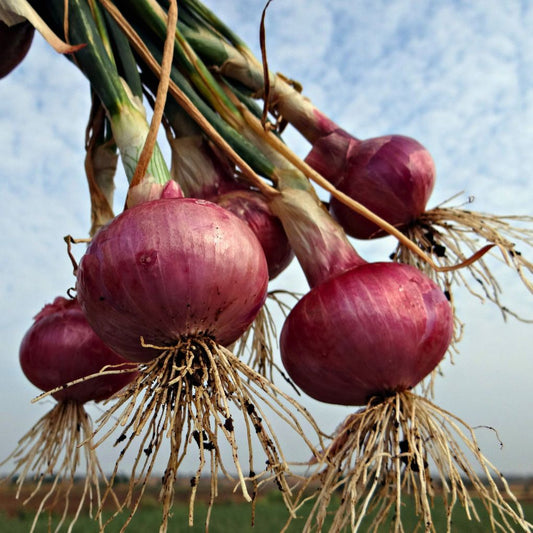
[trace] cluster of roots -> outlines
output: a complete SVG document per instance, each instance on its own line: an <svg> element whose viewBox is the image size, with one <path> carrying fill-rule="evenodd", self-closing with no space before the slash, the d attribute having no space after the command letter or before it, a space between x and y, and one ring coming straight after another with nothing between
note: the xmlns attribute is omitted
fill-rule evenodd
<svg viewBox="0 0 533 533"><path fill-rule="evenodd" d="M269 419L272 413L289 425L314 450L306 435L311 427L316 436L320 434L317 426L305 409L278 389L266 378L252 369L232 353L209 338L186 338L173 347L159 348L162 354L149 363L140 365L138 378L113 399L113 403L98 421L97 435L103 434L97 445L118 429L120 434L115 445L122 447L109 483L111 489L125 453L132 446L136 451L128 493L111 520L122 510L129 508L129 516L123 526L123 531L134 516L153 470L160 447L165 440L170 443L170 453L162 480L160 499L162 506L162 519L160 531L166 531L174 494L174 487L181 464L190 451L198 456L198 466L191 480L189 523L193 524L195 499L202 473L209 463L210 495L206 523L208 528L211 509L217 495L217 480L220 474L234 480L246 501L254 502L260 485L275 482L289 510L292 504L289 482L290 470ZM224 463L221 451L224 441L229 447L236 476L230 474ZM254 459L254 449L258 443L262 451L261 463ZM244 434L239 446L236 427ZM247 450L244 464L240 447ZM105 492L102 502L109 496Z"/></svg>
<svg viewBox="0 0 533 533"><path fill-rule="evenodd" d="M16 479L16 499L21 497L25 483L31 481L33 490L22 503L27 504L31 501L40 501L29 533L34 531L43 513L54 513L60 516L54 530L57 531L69 522L68 531L71 531L85 506L88 506L90 516L97 516L102 502L100 484L105 479L92 443L93 428L92 423L82 404L72 401L62 401L57 403L53 409L46 414L20 439L14 452L0 464L0 466L10 461L15 461L15 467L7 479ZM73 510L70 505L72 492L80 474L84 474L81 497ZM110 489L109 495L119 506L114 494ZM103 523L99 518L100 528Z"/></svg>
<svg viewBox="0 0 533 533"><path fill-rule="evenodd" d="M499 216L467 210L459 207L437 207L423 213L404 233L423 250L429 253L439 267L453 267L464 262L479 251L482 245L491 244L500 252L503 263L516 271L519 277L528 290L533 293L533 263L527 260L518 247L522 246L533 248L533 230L531 226L533 216ZM511 316L524 321L531 321L521 317L506 306L501 301L502 290L485 257L481 257L464 268L442 272L437 271L400 242L391 257L395 261L410 264L420 269L436 282L440 284L453 304L453 286L462 285L473 295L483 301L488 300L497 305L505 318ZM493 256L492 250L486 257Z"/></svg>
<svg viewBox="0 0 533 533"><path fill-rule="evenodd" d="M289 516L284 532L306 508L302 531L378 531L383 525L396 532L404 532L403 510L407 498L413 501L421 530L435 532L432 513L435 501L442 499L447 517L447 532L451 532L454 509L459 503L469 519L480 520L478 509L484 506L491 531L532 531L504 478L479 451L473 430L461 420L426 399L434 378L421 385L422 396L407 391L371 401L366 407L347 417L326 446L324 436L305 408L272 384L276 368L272 352L272 339L276 338L273 316L265 307L255 324L239 343L235 354L208 337L186 337L170 347L144 345L161 353L149 363L104 368L98 375L136 371L138 378L108 401L104 414L97 421L95 430L82 404L61 401L20 440L16 450L7 460L15 460L19 495L30 472L38 472L34 489L27 500L41 498L31 531L44 511L61 511L57 531L70 519L70 532L86 503L102 530L121 513L128 513L120 531L125 531L138 509L164 442L170 445L160 493L162 512L160 532L167 532L174 495L174 488L184 459L196 455L198 464L190 481L189 525L193 525L196 496L208 468L209 495L206 531L217 494L220 474L233 481L245 500L254 503L262 485L274 485L281 491ZM289 485L296 478L281 448L270 420L273 415L291 428L301 438L313 459L297 487ZM119 451L114 470L106 481L94 449L111 437ZM119 501L112 488L128 451L134 455L126 496ZM82 497L73 512L68 499L81 468L86 471ZM275 292L270 295L283 313L290 309ZM103 517L103 507L111 501L116 510L106 521ZM251 350L248 365L244 360L245 349Z"/></svg>
<svg viewBox="0 0 533 533"><path fill-rule="evenodd" d="M480 452L472 429L458 418L434 405L426 399L409 392L403 392L371 403L363 409L347 418L338 430L336 436L319 457L296 498L296 509L312 501L302 532L323 531L326 519L330 520L329 531L377 531L386 524L390 531L404 532L402 513L406 497L413 498L420 529L425 531L436 532L432 515L435 498L443 499L447 521L447 532L451 532L454 507L459 502L469 518L479 520L478 509L482 505L488 513L490 531L531 531L531 525L525 519L520 505L511 492L505 479ZM482 478L476 473L473 464L483 472ZM293 522L292 516L283 531Z"/></svg>

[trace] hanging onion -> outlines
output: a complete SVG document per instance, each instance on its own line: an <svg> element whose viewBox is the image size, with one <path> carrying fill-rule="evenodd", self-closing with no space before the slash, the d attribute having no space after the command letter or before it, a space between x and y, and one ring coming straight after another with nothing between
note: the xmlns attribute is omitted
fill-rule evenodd
<svg viewBox="0 0 533 533"><path fill-rule="evenodd" d="M364 405L374 396L382 398L393 393L411 389L430 373L439 364L450 343L453 319L450 305L440 288L414 267L391 263L374 263L360 266L317 286L300 300L287 317L281 333L280 344L283 363L292 380L308 395L323 402L350 405Z"/></svg>
<svg viewBox="0 0 533 533"><path fill-rule="evenodd" d="M398 229L403 230L412 223L424 212L435 183L435 169L433 159L427 150L417 141L409 137L398 135L389 135L360 141L342 130L338 129L317 140L305 161L318 171L340 190ZM376 225L357 213L335 198L330 198L330 211L350 236L361 239L380 237L388 235Z"/></svg>
<svg viewBox="0 0 533 533"><path fill-rule="evenodd" d="M260 478L273 476L286 499L291 491L285 478L289 468L279 450L277 440L260 405L265 395L288 422L299 413L310 419L304 410L225 348L237 340L253 321L265 301L268 282L267 264L261 245L248 225L231 212L209 201L190 198L164 198L138 204L122 213L96 234L80 262L77 274L78 297L89 321L104 341L129 360L141 362L138 378L103 416L97 434L109 423L123 431L116 444L124 443L115 472L126 450L135 440L140 442L131 477L129 495L121 505L134 505L128 523L138 506L163 440L169 438L172 443L162 483L161 497L163 512L161 531L166 531L179 466L191 442L195 441L199 450L199 465L191 483L190 523L193 523L194 500L204 466L209 457L211 461L211 505L216 497L219 467L229 476L226 466L221 466L220 435L229 443L240 486L245 499L252 500L247 485L251 483L255 495ZM252 426L266 459L266 470L254 466L251 434L242 447L248 446L248 468L254 472L245 478L240 464L235 429L235 414L241 414L247 433ZM136 471L139 461L144 464L139 478ZM303 437L298 423L291 424Z"/></svg>
<svg viewBox="0 0 533 533"><path fill-rule="evenodd" d="M26 502L41 494L42 502L37 511L32 526L33 531L48 499L57 503L49 508L57 511L58 502L63 503L58 530L67 518L71 491L78 475L84 471L83 491L70 522L71 529L85 504L89 503L99 509L101 502L100 484L105 478L93 446L93 433L92 422L84 407L87 402L106 400L136 378L135 365L129 365L125 360L103 343L87 322L77 300L58 297L51 304L47 304L35 317L34 322L25 335L20 346L20 365L30 382L45 392L54 390L53 395L57 402L19 441L17 448L3 464L10 459L16 461L16 466L10 477L17 475L17 495L21 494L28 475L32 471L36 482ZM107 375L90 377L109 365L116 371ZM69 382L83 378L88 380L69 386ZM48 475L53 482L43 484Z"/></svg>
<svg viewBox="0 0 533 533"><path fill-rule="evenodd" d="M97 373L105 366L123 364L125 360L105 344L95 333L88 323L77 300L57 297L52 304L47 304L36 316L32 326L25 335L21 343L19 355L21 367L28 380L43 391L48 391L82 378ZM82 404L91 401L99 402L108 398L133 380L132 373L106 375L63 388L51 394L58 401L74 401Z"/></svg>
<svg viewBox="0 0 533 533"><path fill-rule="evenodd" d="M490 509L492 532L511 522L525 532L529 528L520 505L509 489L504 478L481 453L472 430L466 423L411 391L439 364L452 339L454 316L446 295L431 279L414 267L398 263L366 263L354 250L341 229L316 200L302 189L285 189L272 200L272 207L282 221L311 289L294 307L285 320L280 339L282 361L289 376L309 396L324 403L364 406L345 419L326 448L311 461L316 467L303 484L296 501L297 506L308 500L311 487L320 487L314 494L312 507L301 530L305 532L321 530L327 515L332 518L331 531L358 530L371 509L374 528L389 523L388 516L394 514L392 530L403 531L402 500L406 487L412 488L417 515L427 531L433 531L431 479L435 470L442 484L446 510L450 517L457 499L469 511L475 509L470 490ZM462 449L468 449L477 465L490 478L488 483L482 482ZM332 511L330 507L334 490L341 493L339 505ZM466 475L472 490L462 480Z"/></svg>

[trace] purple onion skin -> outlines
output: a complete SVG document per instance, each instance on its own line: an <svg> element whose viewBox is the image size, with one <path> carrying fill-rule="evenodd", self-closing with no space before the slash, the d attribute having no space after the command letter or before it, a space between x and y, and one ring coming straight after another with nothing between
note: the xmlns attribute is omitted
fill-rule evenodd
<svg viewBox="0 0 533 533"><path fill-rule="evenodd" d="M408 265L395 263L369 263L348 271L317 286L303 297L288 315L280 335L280 349L283 363L290 377L306 394L322 402L345 405L364 405L374 396L383 396L412 388L433 370L440 362L451 342L453 326L453 317L450 304L439 287L417 269Z"/></svg>
<svg viewBox="0 0 533 533"><path fill-rule="evenodd" d="M160 350L141 346L141 341L157 346L172 346L186 336L209 336L224 346L233 344L251 324L266 299L268 276L266 260L260 244L250 228L236 216L219 206L204 200L184 198L180 199L164 199L146 202L125 211L97 233L80 262L77 275L78 298L90 324L104 341L127 359L145 363L159 354Z"/></svg>
<svg viewBox="0 0 533 533"><path fill-rule="evenodd" d="M35 318L34 322L22 340L19 353L20 364L25 375L32 384L44 391L48 391L77 379L99 372L104 366L125 363L124 359L103 343L88 323L77 301L58 297L50 304L46 305ZM52 394L57 401L75 401L83 404L89 401L100 401L108 398L132 381L136 375L136 371L92 378L85 382L71 386Z"/></svg>
<svg viewBox="0 0 533 533"><path fill-rule="evenodd" d="M414 139L400 135L389 135L361 141L340 128L333 128L330 121L323 119L318 123L323 123L324 135L316 140L311 151L306 158L306 162L341 191L360 203L391 224L401 230L414 221L424 212L435 183L435 167L433 159L424 146ZM368 239L386 236L386 232L332 196L330 203L330 212L342 226L348 235L358 239Z"/></svg>
<svg viewBox="0 0 533 533"><path fill-rule="evenodd" d="M292 261L294 254L282 224L278 217L273 215L264 197L259 193L249 190L240 190L227 193L217 198L216 203L233 213L249 225L261 244L267 261L269 278L271 280L278 276Z"/></svg>
<svg viewBox="0 0 533 533"><path fill-rule="evenodd" d="M27 54L31 46L35 30L33 26L27 21L10 26L0 20L0 79L6 76L11 72L21 63Z"/></svg>

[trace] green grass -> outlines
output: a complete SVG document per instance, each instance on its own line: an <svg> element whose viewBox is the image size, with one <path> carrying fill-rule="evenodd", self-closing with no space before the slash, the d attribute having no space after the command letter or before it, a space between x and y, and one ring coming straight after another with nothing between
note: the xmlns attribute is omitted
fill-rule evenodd
<svg viewBox="0 0 533 533"><path fill-rule="evenodd" d="M288 515L279 494L273 493L263 497L257 502L256 509L255 527L251 526L251 506L245 503L225 502L216 503L212 511L209 532L214 533L274 533L280 530L286 522ZM177 503L173 509L173 515L169 523L168 533L179 532L205 532L204 522L206 514L206 506L200 503L196 505L194 527L188 527L188 509L185 503ZM158 531L161 515L160 509L155 500L148 500L138 512L127 529L129 533L149 533ZM453 516L453 533L474 532L484 533L489 531L486 519L487 514L480 510L481 522L469 521L463 511L458 506ZM4 514L0 514L0 524L11 533L28 533L34 513L20 509L15 517L8 517ZM90 533L99 531L96 525L88 516L81 516L73 530L73 533ZM414 531L417 523L413 507L407 504L402 514L405 531ZM434 521L437 531L445 531L445 517L442 505L436 505L434 509ZM124 514L109 525L105 532L113 533L118 532L125 518ZM44 533L48 531L48 518L42 516L35 533ZM533 503L527 503L522 506L529 521L533 521ZM294 533L300 532L304 522L303 518L293 522L289 532ZM368 530L368 525L373 518L370 517L360 530L364 532ZM389 526L384 526L381 531L389 531ZM301 514L305 516L305 508Z"/></svg>

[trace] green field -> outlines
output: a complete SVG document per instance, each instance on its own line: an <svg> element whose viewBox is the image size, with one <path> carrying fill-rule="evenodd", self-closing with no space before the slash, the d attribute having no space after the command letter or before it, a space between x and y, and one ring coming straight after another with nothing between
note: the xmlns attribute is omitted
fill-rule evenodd
<svg viewBox="0 0 533 533"><path fill-rule="evenodd" d="M209 530L212 533L271 533L280 531L289 516L278 493L273 492L257 500L255 515L255 526L251 526L251 505L224 499L216 503L212 511ZM133 533L158 532L161 516L160 508L155 495L147 494L143 505L130 524L127 531ZM195 513L195 525L190 528L187 524L188 509L186 501L177 501L173 509L173 515L169 524L168 532L205 532L206 507L204 503L197 503ZM11 533L27 533L30 529L34 514L32 510L19 506L8 513L3 510L0 514L0 523L5 531ZM481 522L469 521L458 506L453 518L453 531L458 533L483 532L489 531L485 513L480 510ZM73 529L74 533L95 532L99 529L91 518L82 515ZM402 513L405 532L414 531L417 521L412 506L407 505ZM435 525L437 531L445 531L445 520L442 506L436 505L434 509ZM118 532L126 516L125 513L110 523L106 530L111 533ZM47 516L42 516L35 533L44 533L50 530ZM529 522L533 521L533 502L524 502L523 507ZM294 521L288 531L295 533L302 530L304 518ZM368 530L368 523L359 530L363 532ZM380 531L389 531L389 527L385 526ZM305 507L301 514L305 516ZM327 525L323 530L327 532Z"/></svg>

